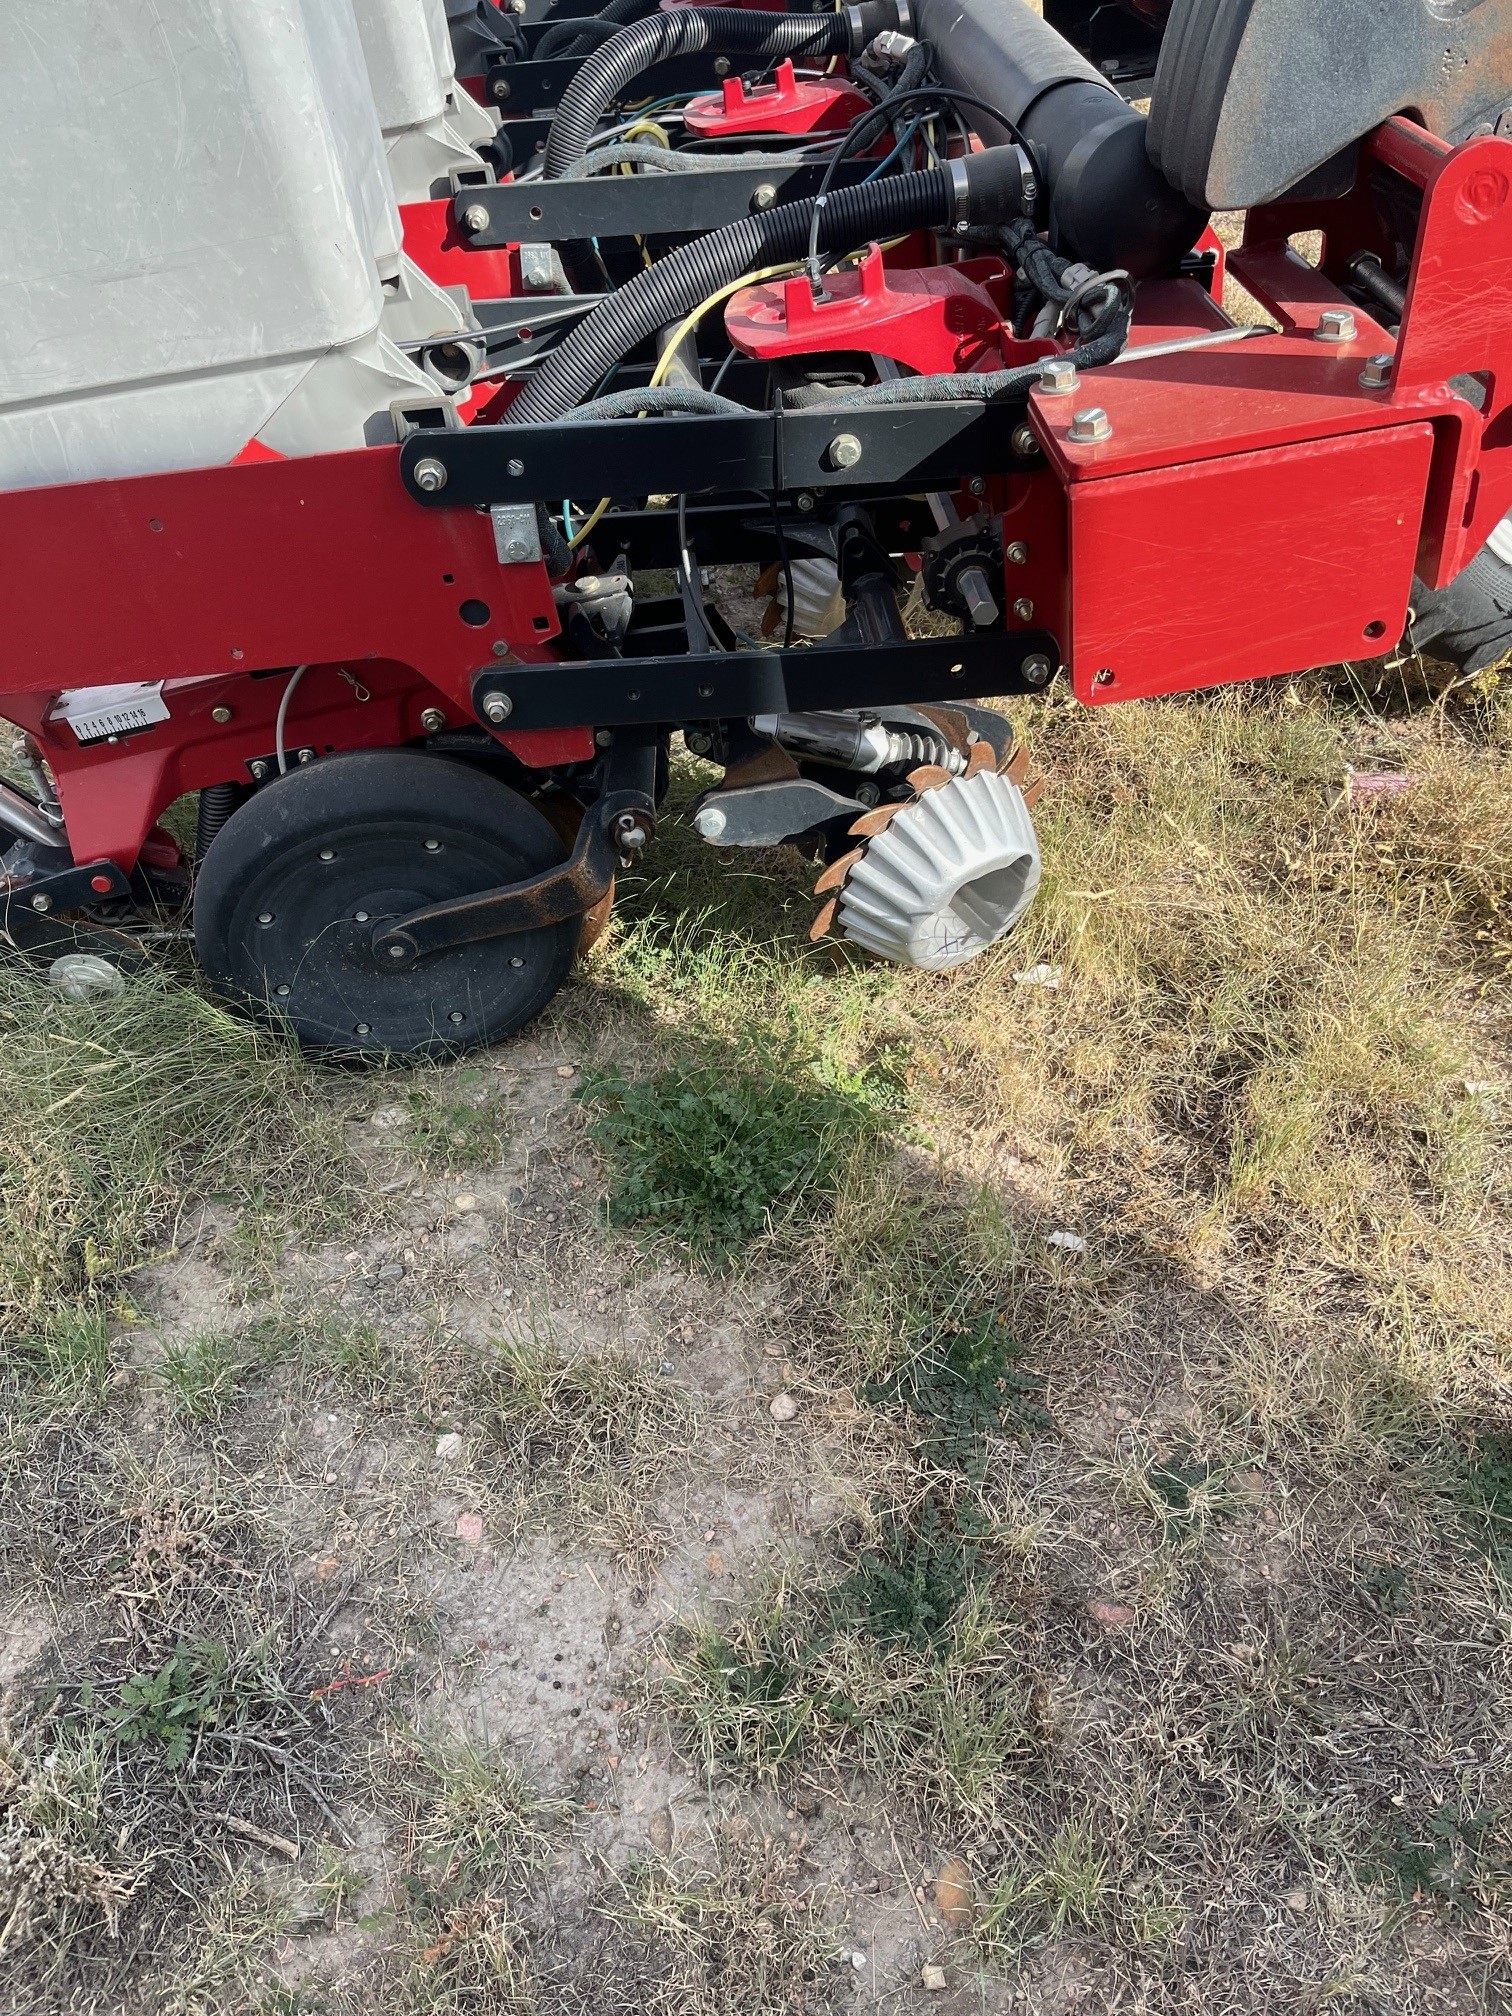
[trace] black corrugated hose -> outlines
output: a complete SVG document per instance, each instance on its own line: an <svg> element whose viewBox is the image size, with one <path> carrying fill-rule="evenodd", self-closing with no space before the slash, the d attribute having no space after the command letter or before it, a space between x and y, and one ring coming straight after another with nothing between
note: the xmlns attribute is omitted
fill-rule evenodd
<svg viewBox="0 0 1512 2016"><path fill-rule="evenodd" d="M635 276L574 330L531 379L509 412L508 420L527 424L554 421L587 399L634 346L683 317L716 291L757 268L798 260L807 246L814 203L804 200L739 220L683 245ZM844 252L872 240L958 224L1002 224L1022 211L1022 156L1012 147L997 147L941 166L832 192L821 215L820 245L827 252Z"/></svg>
<svg viewBox="0 0 1512 2016"><path fill-rule="evenodd" d="M633 21L643 18L656 10L658 0L608 0L595 15L564 20L553 24L540 39L532 52L532 59L537 61L586 55L591 45Z"/></svg>
<svg viewBox="0 0 1512 2016"><path fill-rule="evenodd" d="M585 61L560 101L549 131L542 168L543 180L559 179L584 152L603 114L636 76L663 59L710 49L771 58L801 53L818 57L863 49L876 34L899 27L899 12L892 0L867 0L838 14L789 16L731 7L680 7L639 20L608 38Z"/></svg>

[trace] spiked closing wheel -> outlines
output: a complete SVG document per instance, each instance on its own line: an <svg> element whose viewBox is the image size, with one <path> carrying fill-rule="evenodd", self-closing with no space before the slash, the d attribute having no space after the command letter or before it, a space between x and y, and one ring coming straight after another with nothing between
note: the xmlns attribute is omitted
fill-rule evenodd
<svg viewBox="0 0 1512 2016"><path fill-rule="evenodd" d="M441 951L398 973L383 971L372 942L383 923L428 905L523 880L560 864L567 850L538 808L509 787L469 766L422 752L400 750L344 754L295 771L256 793L216 835L199 870L194 897L194 930L201 964L217 989L264 1020L286 1023L306 1048L354 1056L441 1056L507 1037L533 1018L555 994L570 966L581 932L580 919Z"/></svg>
<svg viewBox="0 0 1512 2016"><path fill-rule="evenodd" d="M916 796L903 804L882 807L858 820L851 830L863 843L822 875L816 893L835 892L814 926L815 938L834 926L846 938L892 963L939 971L961 965L980 955L1009 931L1031 903L1040 881L1041 863L1019 761L998 773L985 746L979 745L965 777L927 767L909 778Z"/></svg>

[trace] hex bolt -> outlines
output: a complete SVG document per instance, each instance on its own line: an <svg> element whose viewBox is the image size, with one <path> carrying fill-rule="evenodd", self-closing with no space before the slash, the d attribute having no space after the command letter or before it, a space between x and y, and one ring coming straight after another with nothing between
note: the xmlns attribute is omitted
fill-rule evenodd
<svg viewBox="0 0 1512 2016"><path fill-rule="evenodd" d="M406 950L404 946L396 944L388 947L389 957L392 959L402 959L406 957Z"/></svg>
<svg viewBox="0 0 1512 2016"><path fill-rule="evenodd" d="M1042 452L1038 438L1025 422L1014 429L1011 439L1011 443L1014 453L1022 458L1038 457Z"/></svg>
<svg viewBox="0 0 1512 2016"><path fill-rule="evenodd" d="M777 189L773 183L764 182L756 186L751 198L751 207L758 212L768 210L777 203Z"/></svg>
<svg viewBox="0 0 1512 2016"><path fill-rule="evenodd" d="M457 1026L461 1025L465 1019L464 1013L459 1010L449 1011L448 1020L452 1025Z"/></svg>
<svg viewBox="0 0 1512 2016"><path fill-rule="evenodd" d="M521 478L525 472L524 462L518 458L510 458L506 465L507 474L513 478Z"/></svg>
<svg viewBox="0 0 1512 2016"><path fill-rule="evenodd" d="M1049 683L1054 675L1055 667L1051 660L1042 654L1032 654L1024 660L1021 669L1023 678L1032 686L1042 686Z"/></svg>
<svg viewBox="0 0 1512 2016"><path fill-rule="evenodd" d="M225 725L232 720L232 711L228 706L221 705L213 708L211 712L212 721L218 725Z"/></svg>
<svg viewBox="0 0 1512 2016"><path fill-rule="evenodd" d="M728 57L721 56L715 59L714 68L715 74L722 78L729 75L731 67Z"/></svg>
<svg viewBox="0 0 1512 2016"><path fill-rule="evenodd" d="M980 566L973 565L963 568L956 583L974 627L986 627L997 619L999 611L985 572Z"/></svg>
<svg viewBox="0 0 1512 2016"><path fill-rule="evenodd" d="M462 222L466 230L475 234L480 233L488 228L490 221L490 214L486 206L474 203L468 206L463 213Z"/></svg>
<svg viewBox="0 0 1512 2016"><path fill-rule="evenodd" d="M1006 547L1005 557L1009 563L1016 566L1026 565L1030 556L1030 549L1024 541L1013 541Z"/></svg>
<svg viewBox="0 0 1512 2016"><path fill-rule="evenodd" d="M511 97L511 86L507 80L502 77L495 79L491 87L491 95L498 102L505 102Z"/></svg>
<svg viewBox="0 0 1512 2016"><path fill-rule="evenodd" d="M254 759L249 766L249 771L254 780L259 781L265 780L269 773L269 765L262 759Z"/></svg>
<svg viewBox="0 0 1512 2016"><path fill-rule="evenodd" d="M1389 388L1394 375L1394 355L1390 353L1379 353L1368 358L1359 380L1362 387L1375 390Z"/></svg>
<svg viewBox="0 0 1512 2016"><path fill-rule="evenodd" d="M532 557L530 547L526 540L520 537L512 537L506 542L505 553L506 560L513 563L528 561Z"/></svg>
<svg viewBox="0 0 1512 2016"><path fill-rule="evenodd" d="M1089 408L1075 414L1068 432L1070 440L1079 444L1099 443L1111 439L1113 432L1112 422L1103 408Z"/></svg>
<svg viewBox="0 0 1512 2016"><path fill-rule="evenodd" d="M1314 332L1316 341L1332 344L1342 344L1354 341L1358 334L1358 325L1354 314L1346 309L1326 309L1320 316Z"/></svg>
<svg viewBox="0 0 1512 2016"><path fill-rule="evenodd" d="M415 484L423 493L434 494L443 489L448 481L448 472L444 464L434 457L424 457L416 463L413 473Z"/></svg>
<svg viewBox="0 0 1512 2016"><path fill-rule="evenodd" d="M1017 621L1028 623L1032 621L1035 613L1035 606L1032 600L1026 597L1020 597L1013 603L1013 613Z"/></svg>
<svg viewBox="0 0 1512 2016"><path fill-rule="evenodd" d="M262 926L270 926L275 920L274 913L269 912L259 913L256 921Z"/></svg>
<svg viewBox="0 0 1512 2016"><path fill-rule="evenodd" d="M365 1037L370 1034L371 1025L364 1022L355 1025L354 1033L360 1037Z"/></svg>
<svg viewBox="0 0 1512 2016"><path fill-rule="evenodd" d="M1074 361L1069 357L1045 359L1041 365L1039 389L1043 396L1064 396L1075 392L1081 385L1080 375Z"/></svg>
<svg viewBox="0 0 1512 2016"><path fill-rule="evenodd" d="M361 923L365 923L370 921L370 913L364 910L359 910L354 913L354 921Z"/></svg>
<svg viewBox="0 0 1512 2016"><path fill-rule="evenodd" d="M972 497L981 498L985 494L987 486L984 478L980 476L973 476L967 484L967 488Z"/></svg>
<svg viewBox="0 0 1512 2016"><path fill-rule="evenodd" d="M842 433L832 439L828 447L828 458L832 467L839 469L848 469L857 465L862 458L863 451L860 439L851 433Z"/></svg>
<svg viewBox="0 0 1512 2016"><path fill-rule="evenodd" d="M429 734L437 733L446 726L446 717L443 711L436 707L428 707L423 710L421 717L422 728Z"/></svg>
<svg viewBox="0 0 1512 2016"><path fill-rule="evenodd" d="M31 908L38 913L45 913L52 908L52 899L44 893L38 893L31 898Z"/></svg>
<svg viewBox="0 0 1512 2016"><path fill-rule="evenodd" d="M513 702L507 693L494 689L485 696L482 709L484 716L491 724L499 725L508 720L513 711Z"/></svg>
<svg viewBox="0 0 1512 2016"><path fill-rule="evenodd" d="M695 829L704 840L711 842L717 841L724 833L728 824L726 812L717 805L709 804L701 808L695 816L694 823Z"/></svg>
<svg viewBox="0 0 1512 2016"><path fill-rule="evenodd" d="M815 500L811 492L803 491L798 493L795 500L799 512L811 512L815 507Z"/></svg>
<svg viewBox="0 0 1512 2016"><path fill-rule="evenodd" d="M423 843L424 851L435 853L441 851L441 842L433 838L426 838Z"/></svg>

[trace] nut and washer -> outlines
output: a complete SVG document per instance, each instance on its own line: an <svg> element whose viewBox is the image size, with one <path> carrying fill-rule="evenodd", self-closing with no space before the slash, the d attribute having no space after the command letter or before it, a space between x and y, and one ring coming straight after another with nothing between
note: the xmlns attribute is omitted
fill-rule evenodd
<svg viewBox="0 0 1512 2016"><path fill-rule="evenodd" d="M831 466L838 469L848 469L857 465L863 457L862 442L854 434L842 433L833 438L828 445L827 455Z"/></svg>
<svg viewBox="0 0 1512 2016"><path fill-rule="evenodd" d="M1021 668L1024 679L1032 686L1042 686L1049 683L1053 677L1056 669L1051 660L1042 654L1033 654L1024 660Z"/></svg>
<svg viewBox="0 0 1512 2016"><path fill-rule="evenodd" d="M485 717L492 725L500 725L510 717L513 711L513 704L509 694L499 690L492 690L484 697L482 708Z"/></svg>
<svg viewBox="0 0 1512 2016"><path fill-rule="evenodd" d="M694 819L695 829L705 841L717 841L724 833L728 822L726 812L718 805L708 804L699 810Z"/></svg>
<svg viewBox="0 0 1512 2016"><path fill-rule="evenodd" d="M462 219L463 226L470 233L477 234L486 230L490 222L490 213L485 205L474 203L465 208Z"/></svg>
<svg viewBox="0 0 1512 2016"><path fill-rule="evenodd" d="M1321 314L1315 329L1315 340L1323 343L1340 344L1355 341L1358 335L1358 325L1354 314L1346 309L1328 309Z"/></svg>
<svg viewBox="0 0 1512 2016"><path fill-rule="evenodd" d="M1018 566L1026 565L1030 556L1030 549L1024 541L1014 541L1009 544L1005 551L1005 557L1009 563Z"/></svg>
<svg viewBox="0 0 1512 2016"><path fill-rule="evenodd" d="M1104 442L1112 437L1114 429L1107 412L1099 407L1084 409L1074 416L1069 431L1069 440L1079 444L1088 444Z"/></svg>
<svg viewBox="0 0 1512 2016"><path fill-rule="evenodd" d="M1386 389L1391 385L1394 374L1394 355L1390 353L1378 353L1368 359L1359 379L1361 386L1367 389Z"/></svg>
<svg viewBox="0 0 1512 2016"><path fill-rule="evenodd" d="M763 182L756 187L752 194L751 201L752 209L759 212L772 208L777 202L777 189L773 183Z"/></svg>
<svg viewBox="0 0 1512 2016"><path fill-rule="evenodd" d="M729 57L719 56L715 61L714 66L715 74L722 78L729 75L731 68Z"/></svg>
<svg viewBox="0 0 1512 2016"><path fill-rule="evenodd" d="M1039 457L1042 452L1039 441L1033 429L1025 422L1014 429L1011 439L1011 445L1015 454L1022 458Z"/></svg>
<svg viewBox="0 0 1512 2016"><path fill-rule="evenodd" d="M44 893L39 893L31 898L30 907L39 914L47 913L52 907L52 899Z"/></svg>
<svg viewBox="0 0 1512 2016"><path fill-rule="evenodd" d="M1013 613L1016 620L1027 624L1033 620L1035 612L1035 604L1028 598L1018 598L1013 605Z"/></svg>
<svg viewBox="0 0 1512 2016"><path fill-rule="evenodd" d="M1079 389L1081 381L1076 365L1069 357L1045 359L1041 366L1039 388L1043 396L1057 396L1068 395Z"/></svg>
<svg viewBox="0 0 1512 2016"><path fill-rule="evenodd" d="M423 493L434 494L443 489L448 481L448 472L444 464L434 457L424 457L415 464L413 475L415 484Z"/></svg>
<svg viewBox="0 0 1512 2016"><path fill-rule="evenodd" d="M446 726L446 716L440 708L428 707L422 711L421 720L422 728L429 734L437 733Z"/></svg>

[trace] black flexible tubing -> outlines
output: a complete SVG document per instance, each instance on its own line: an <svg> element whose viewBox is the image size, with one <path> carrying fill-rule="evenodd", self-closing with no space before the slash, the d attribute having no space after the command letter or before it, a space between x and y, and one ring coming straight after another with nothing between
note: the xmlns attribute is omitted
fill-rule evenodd
<svg viewBox="0 0 1512 2016"><path fill-rule="evenodd" d="M559 102L549 130L542 169L543 180L557 179L583 154L604 112L633 79L659 61L712 48L743 54L777 56L795 53L834 54L851 49L851 24L845 14L785 16L735 8L680 7L641 20L614 34L588 57Z"/></svg>
<svg viewBox="0 0 1512 2016"><path fill-rule="evenodd" d="M729 283L758 268L798 260L808 237L812 206L805 200L741 219L683 245L632 278L576 328L550 356L511 408L507 420L528 424L556 420L590 396L609 371L639 343L678 320ZM868 241L949 224L955 212L955 186L950 170L940 167L844 189L832 196L819 225L826 248L842 253Z"/></svg>

